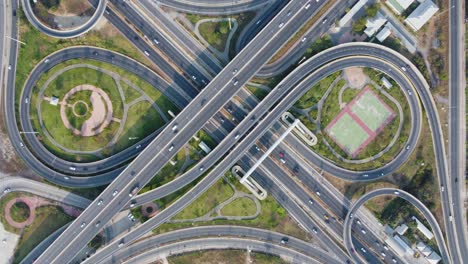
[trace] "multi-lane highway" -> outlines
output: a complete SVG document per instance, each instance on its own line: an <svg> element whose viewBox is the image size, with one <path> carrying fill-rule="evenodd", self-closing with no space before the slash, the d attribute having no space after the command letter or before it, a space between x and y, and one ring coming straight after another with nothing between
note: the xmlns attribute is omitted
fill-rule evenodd
<svg viewBox="0 0 468 264"><path fill-rule="evenodd" d="M229 63L182 112L178 114L163 131L103 192L97 199L107 199L103 206L97 206L97 202L93 202L64 232L41 256L38 260L52 263L64 261L77 253L75 248L82 248L94 235L96 230L92 223L98 220L105 223L129 201L129 193L136 188L141 188L150 180L153 175L167 163L172 156L170 149L176 153L192 136L194 132L199 130L238 90L244 83L248 81L269 59L301 26L292 22L296 16L312 16L321 4L316 4L314 9L304 8L306 1L294 1L287 4L288 10L283 9L256 37L256 38ZM203 171L204 167L201 163L197 168Z"/></svg>
<svg viewBox="0 0 468 264"><path fill-rule="evenodd" d="M361 206L371 199L379 196L388 195L396 196L406 200L418 209L423 215L429 223L435 235L439 250L440 250L442 259L444 263L459 263L457 262L451 262L450 259L449 252L445 243L442 232L435 218L427 207L415 197L408 193L402 190L393 188L382 188L369 192L362 196L356 201L354 203L349 210L345 220L343 235L345 245L349 253L357 263L365 263L359 255L352 252L358 252L354 249L353 242L351 238L351 229L354 219L353 217Z"/></svg>
<svg viewBox="0 0 468 264"><path fill-rule="evenodd" d="M447 174L447 192L449 196L445 199L443 199L445 207L450 208L449 213L444 215L446 229L451 230L448 232L449 238L449 247L452 251L453 260L462 263L468 261L468 233L465 203L466 195L466 188L465 184L466 172L466 98L465 93L466 86L465 73L466 69L465 58L465 27L463 21L465 18L463 8L463 1L459 0L451 0L449 10L449 115L448 127L449 137L449 150L448 154L449 164L449 174ZM449 217L453 217L453 222Z"/></svg>

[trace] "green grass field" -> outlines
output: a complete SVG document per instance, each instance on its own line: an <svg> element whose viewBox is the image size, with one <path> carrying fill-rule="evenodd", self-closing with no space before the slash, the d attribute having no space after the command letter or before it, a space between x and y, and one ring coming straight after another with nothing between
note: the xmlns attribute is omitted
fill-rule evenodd
<svg viewBox="0 0 468 264"><path fill-rule="evenodd" d="M229 23L228 21L221 21L219 22L204 22L199 25L199 31L201 36L213 47L221 52L223 52L225 48L228 37L230 32Z"/></svg>
<svg viewBox="0 0 468 264"><path fill-rule="evenodd" d="M387 119L391 116L392 112L384 106L377 96L373 94L369 89L368 91L361 95L361 97L351 106L350 110L357 116L373 131L375 131L383 125Z"/></svg>
<svg viewBox="0 0 468 264"><path fill-rule="evenodd" d="M10 215L13 220L19 223L26 221L29 218L30 214L30 210L27 204L23 202L18 202L14 204L13 205L10 209Z"/></svg>
<svg viewBox="0 0 468 264"><path fill-rule="evenodd" d="M255 214L256 210L256 205L251 199L243 197L242 198L238 198L233 201L222 208L221 211L222 215L229 216L249 216Z"/></svg>
<svg viewBox="0 0 468 264"><path fill-rule="evenodd" d="M243 264L247 263L247 255L246 251L240 250L203 250L205 251L200 251L184 254L172 256L167 258L169 264L191 264L195 263L212 264L220 264L224 263L235 264ZM255 252L251 252L250 255L251 263L258 264L285 264L290 263L277 256L271 255Z"/></svg>
<svg viewBox="0 0 468 264"><path fill-rule="evenodd" d="M122 88L125 100L125 103L130 103L135 100L142 96L139 92L129 85L122 81L120 81L120 84Z"/></svg>
<svg viewBox="0 0 468 264"><path fill-rule="evenodd" d="M370 137L352 118L348 113L346 113L340 117L327 131L330 136L335 139L335 141L343 147L345 151L351 154L355 152L361 145L364 142Z"/></svg>

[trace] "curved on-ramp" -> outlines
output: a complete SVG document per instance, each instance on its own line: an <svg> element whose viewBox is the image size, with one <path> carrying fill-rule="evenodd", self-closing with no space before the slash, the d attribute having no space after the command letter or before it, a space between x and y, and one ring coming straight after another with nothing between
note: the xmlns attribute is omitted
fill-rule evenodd
<svg viewBox="0 0 468 264"><path fill-rule="evenodd" d="M216 15L226 15L244 12L254 10L263 7L274 0L235 0L237 1L229 0L156 0L155 2L167 7L168 7L184 12L193 14ZM142 0L145 1L151 1L149 0Z"/></svg>
<svg viewBox="0 0 468 264"><path fill-rule="evenodd" d="M102 16L106 8L107 4L107 0L99 0L99 3L92 17L82 25L78 27L72 29L66 30L58 30L51 28L40 21L36 16L31 5L31 1L27 0L21 0L22 6L25 14L29 22L36 28L41 32L55 38L72 38L77 37L87 32L92 29Z"/></svg>
<svg viewBox="0 0 468 264"><path fill-rule="evenodd" d="M442 256L441 256L444 263L451 263L448 249L445 243L442 232L435 218L427 207L414 196L402 190L394 188L381 188L367 193L358 199L350 208L346 217L343 228L343 237L345 246L350 256L358 263L366 263L354 248L352 240L352 232L353 215L355 215L357 210L365 203L371 199L381 196L387 195L391 195L399 197L410 203L418 209L422 213L429 223L434 233L440 251Z"/></svg>

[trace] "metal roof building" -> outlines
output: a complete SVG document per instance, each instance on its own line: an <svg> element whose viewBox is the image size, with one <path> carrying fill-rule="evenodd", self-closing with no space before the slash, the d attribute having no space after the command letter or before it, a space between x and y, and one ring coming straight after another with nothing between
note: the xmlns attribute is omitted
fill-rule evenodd
<svg viewBox="0 0 468 264"><path fill-rule="evenodd" d="M367 19L366 26L366 28L364 32L367 36L372 37L387 21L387 20L383 15L382 13L378 12L377 12L376 16L375 16L371 18Z"/></svg>
<svg viewBox="0 0 468 264"><path fill-rule="evenodd" d="M386 3L393 11L399 15L400 15L415 1L413 0L387 0Z"/></svg>
<svg viewBox="0 0 468 264"><path fill-rule="evenodd" d="M430 0L426 0L419 5L405 20L405 23L415 31L417 31L440 9Z"/></svg>
<svg viewBox="0 0 468 264"><path fill-rule="evenodd" d="M347 24L358 11L370 0L360 0L340 19L339 24L339 26L342 27Z"/></svg>
<svg viewBox="0 0 468 264"><path fill-rule="evenodd" d="M392 32L390 28L389 23L387 23L385 27L376 35L376 38L381 42L383 42Z"/></svg>
<svg viewBox="0 0 468 264"><path fill-rule="evenodd" d="M422 223L414 216L412 216L412 218L415 222L416 220L418 230L428 239L430 240L431 239L434 237L433 233Z"/></svg>

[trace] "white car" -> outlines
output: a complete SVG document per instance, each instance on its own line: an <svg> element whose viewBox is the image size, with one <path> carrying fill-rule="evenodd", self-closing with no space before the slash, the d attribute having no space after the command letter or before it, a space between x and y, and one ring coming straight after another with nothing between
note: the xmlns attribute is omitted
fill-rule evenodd
<svg viewBox="0 0 468 264"><path fill-rule="evenodd" d="M361 246L361 251L364 253L368 252L362 247Z"/></svg>
<svg viewBox="0 0 468 264"><path fill-rule="evenodd" d="M11 65L9 65L8 68L8 70L11 70Z"/></svg>
<svg viewBox="0 0 468 264"><path fill-rule="evenodd" d="M76 167L72 166L68 168L71 169L69 170L76 171Z"/></svg>
<svg viewBox="0 0 468 264"><path fill-rule="evenodd" d="M82 222L80 226L82 228L84 228L86 224L86 222Z"/></svg>
<svg viewBox="0 0 468 264"><path fill-rule="evenodd" d="M365 229L361 229L361 231L363 234L367 234L366 233Z"/></svg>
<svg viewBox="0 0 468 264"><path fill-rule="evenodd" d="M99 206L103 204L103 200L101 199L100 199L97 204Z"/></svg>
<svg viewBox="0 0 468 264"><path fill-rule="evenodd" d="M118 192L118 190L114 190L112 194L112 196L116 196Z"/></svg>

